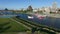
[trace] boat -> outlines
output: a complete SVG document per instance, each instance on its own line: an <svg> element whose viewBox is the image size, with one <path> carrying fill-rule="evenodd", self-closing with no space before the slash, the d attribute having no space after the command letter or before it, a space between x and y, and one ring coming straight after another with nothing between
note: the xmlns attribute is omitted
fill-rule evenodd
<svg viewBox="0 0 60 34"><path fill-rule="evenodd" d="M29 19L33 19L35 17L31 16L28 16Z"/></svg>
<svg viewBox="0 0 60 34"><path fill-rule="evenodd" d="M43 19L47 16L45 15L35 14L36 17L40 19Z"/></svg>

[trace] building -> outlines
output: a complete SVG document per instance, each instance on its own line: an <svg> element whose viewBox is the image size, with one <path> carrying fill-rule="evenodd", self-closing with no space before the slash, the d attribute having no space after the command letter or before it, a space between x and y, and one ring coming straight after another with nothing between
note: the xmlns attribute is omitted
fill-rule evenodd
<svg viewBox="0 0 60 34"><path fill-rule="evenodd" d="M57 9L57 3L55 1L52 5L51 11L57 13L58 12Z"/></svg>
<svg viewBox="0 0 60 34"><path fill-rule="evenodd" d="M45 10L46 11L42 13L46 14L50 14L50 7L45 7L44 11Z"/></svg>

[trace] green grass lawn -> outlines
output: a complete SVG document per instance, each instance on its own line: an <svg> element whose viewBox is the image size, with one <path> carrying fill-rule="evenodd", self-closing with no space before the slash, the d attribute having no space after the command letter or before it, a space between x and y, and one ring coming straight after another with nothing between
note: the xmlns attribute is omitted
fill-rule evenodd
<svg viewBox="0 0 60 34"><path fill-rule="evenodd" d="M11 26L9 29L5 30L5 32L24 32L28 29L26 28L22 25L10 20L10 18L0 18L0 24L9 23L9 24L4 26L4 27Z"/></svg>
<svg viewBox="0 0 60 34"><path fill-rule="evenodd" d="M4 22L5 24L5 22L9 22L9 19L7 18L0 18L0 24Z"/></svg>
<svg viewBox="0 0 60 34"><path fill-rule="evenodd" d="M22 25L15 22L11 20L9 19L11 18L0 18L0 24L2 24L9 23L2 28L9 26L11 27L3 32L1 33L4 34L16 34L20 32L24 32L29 29L27 29L27 28ZM45 33L48 34L47 32L40 31L40 33L45 34Z"/></svg>

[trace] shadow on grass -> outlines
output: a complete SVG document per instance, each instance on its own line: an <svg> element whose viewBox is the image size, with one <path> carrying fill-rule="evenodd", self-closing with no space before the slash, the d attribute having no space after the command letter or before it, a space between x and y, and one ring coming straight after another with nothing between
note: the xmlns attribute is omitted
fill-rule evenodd
<svg viewBox="0 0 60 34"><path fill-rule="evenodd" d="M0 24L0 33L2 33L11 28L12 27L8 24L10 23L3 23L5 24Z"/></svg>

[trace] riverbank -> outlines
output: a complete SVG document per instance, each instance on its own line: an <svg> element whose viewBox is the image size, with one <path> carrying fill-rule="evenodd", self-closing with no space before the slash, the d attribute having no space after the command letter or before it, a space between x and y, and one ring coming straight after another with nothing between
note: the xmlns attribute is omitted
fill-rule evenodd
<svg viewBox="0 0 60 34"><path fill-rule="evenodd" d="M19 24L16 22L12 20L10 19L12 18L0 18L0 29L2 24L3 26L2 27L4 31L3 33L6 32L24 32L29 29L27 28L21 24ZM8 28L6 29L5 27L8 27L9 25L9 30ZM0 30L2 30L1 28ZM4 26L4 24L5 24L5 25ZM4 28L5 28L5 29L4 30Z"/></svg>
<svg viewBox="0 0 60 34"><path fill-rule="evenodd" d="M16 15L0 15L0 18L8 18L18 16Z"/></svg>
<svg viewBox="0 0 60 34"><path fill-rule="evenodd" d="M48 14L47 17L58 18L60 18L60 14Z"/></svg>
<svg viewBox="0 0 60 34"><path fill-rule="evenodd" d="M60 14L44 14L32 13L26 13L32 15L38 14L39 15L43 15L41 16L46 15L48 17L59 18L60 18Z"/></svg>

